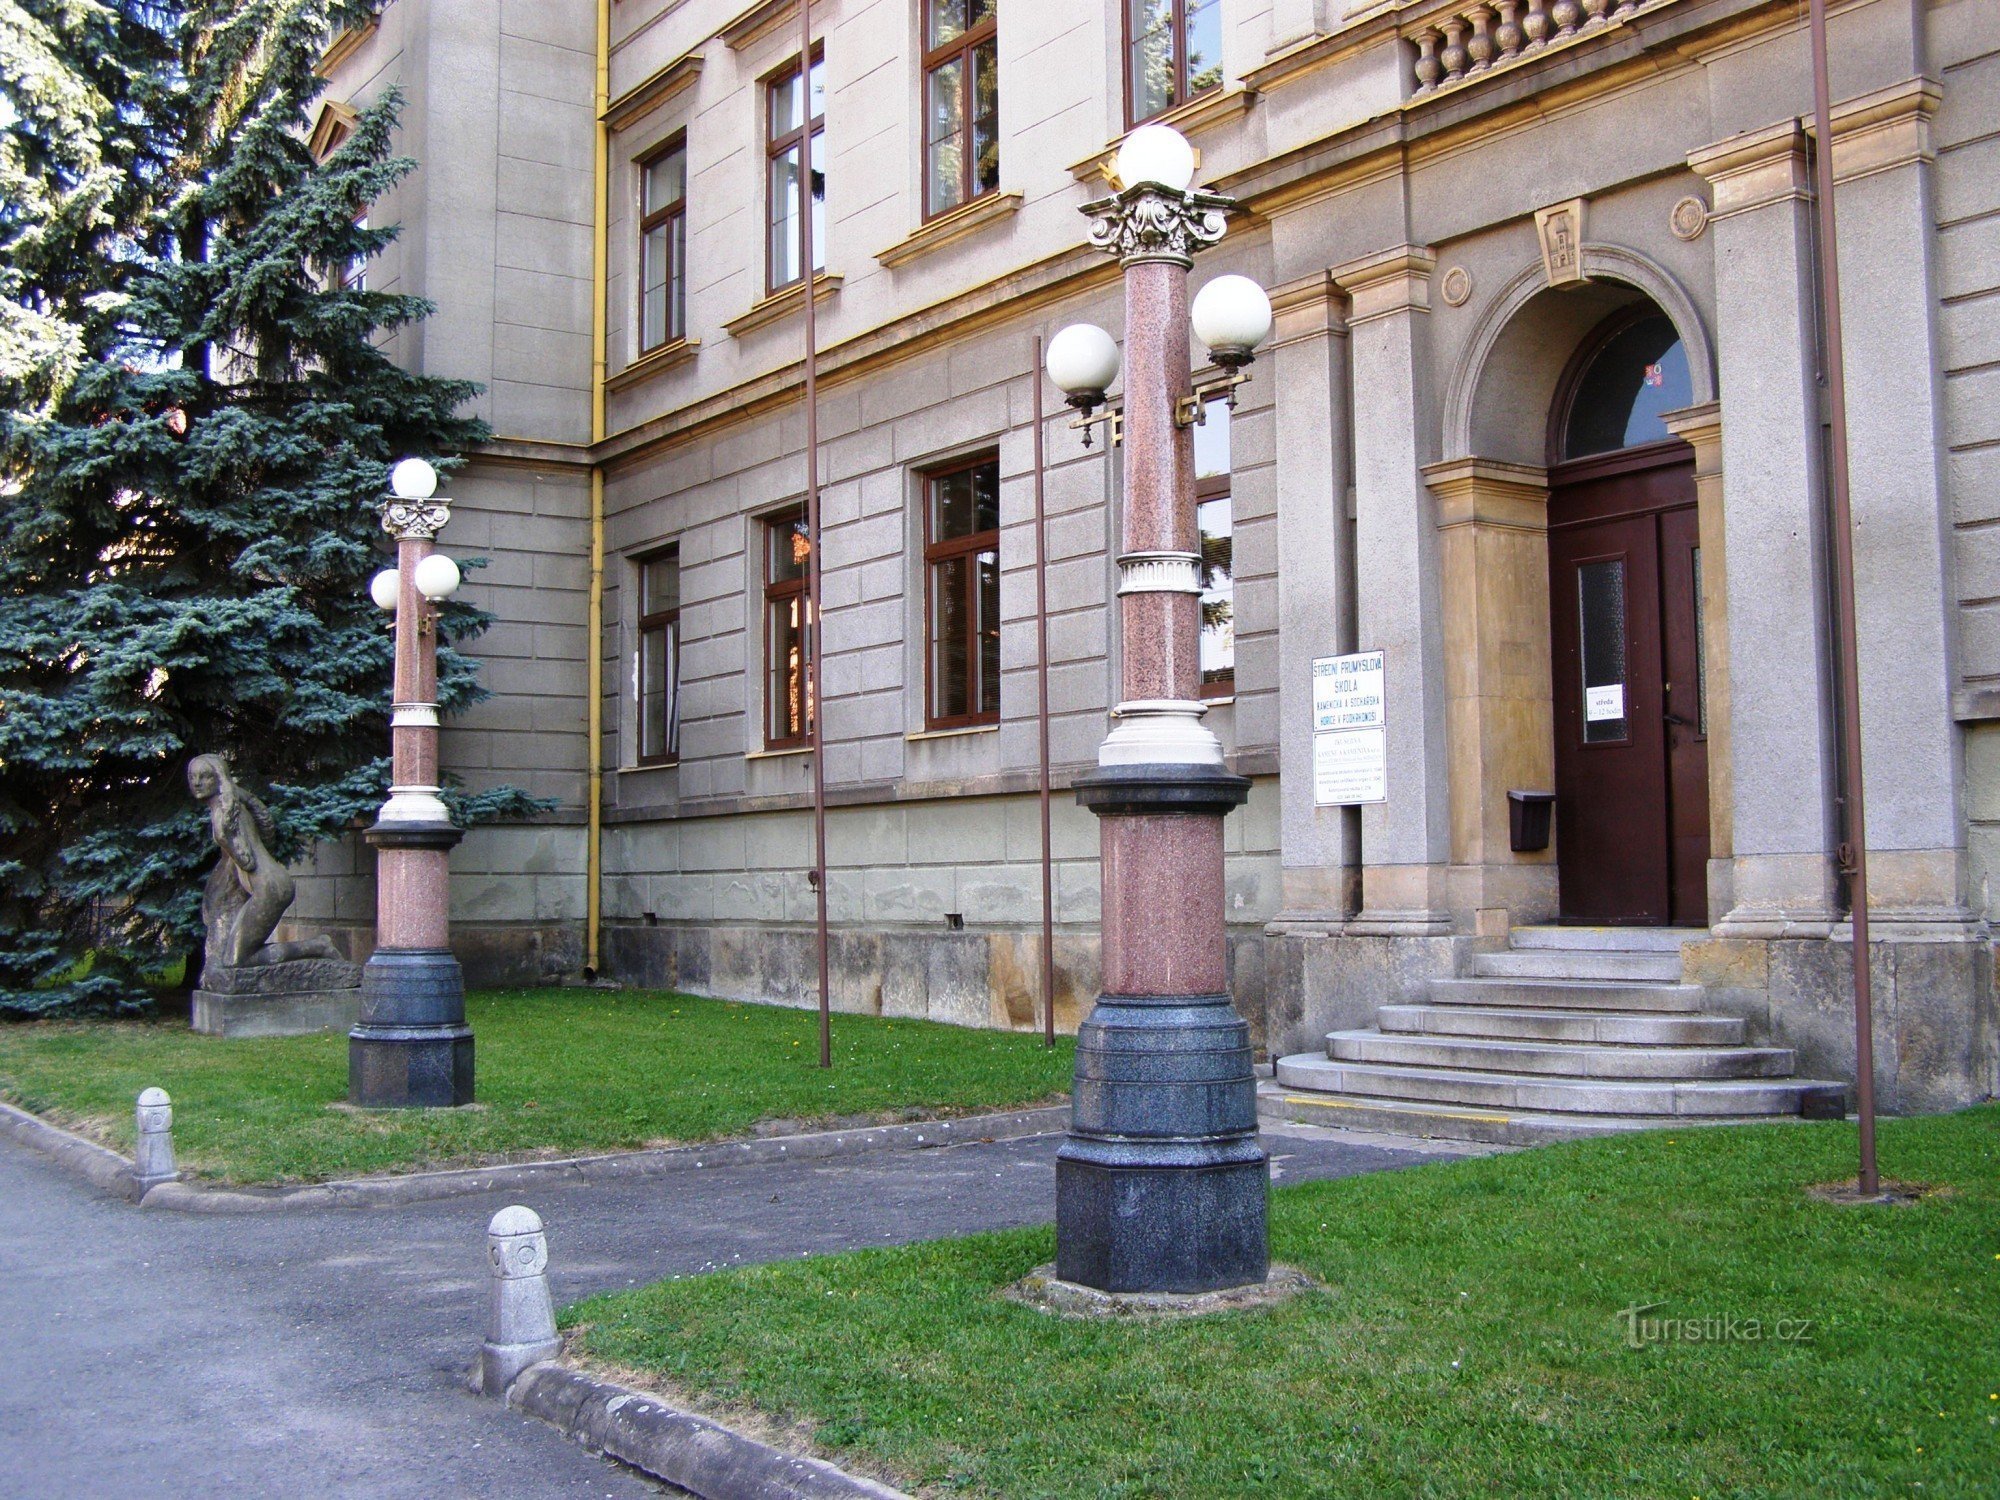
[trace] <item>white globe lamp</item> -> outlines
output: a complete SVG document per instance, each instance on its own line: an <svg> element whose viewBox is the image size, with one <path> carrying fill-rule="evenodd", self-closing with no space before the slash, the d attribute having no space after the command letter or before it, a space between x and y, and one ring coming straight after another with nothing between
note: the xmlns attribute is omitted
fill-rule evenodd
<svg viewBox="0 0 2000 1500"><path fill-rule="evenodd" d="M1179 132L1164 124L1141 125L1127 135L1117 151L1115 170L1121 185L1127 189L1141 183L1156 184L1172 192L1184 192L1194 180L1195 162L1193 148Z"/></svg>
<svg viewBox="0 0 2000 1500"><path fill-rule="evenodd" d="M1051 339L1045 355L1045 368L1051 380L1064 391L1070 405L1088 410L1104 402L1106 392L1119 374L1121 364L1118 346L1106 331L1092 324L1080 323L1064 327Z"/></svg>
<svg viewBox="0 0 2000 1500"><path fill-rule="evenodd" d="M418 591L427 599L433 602L441 601L454 593L459 586L462 576L459 567L451 557L441 553L433 553L419 561L415 568L414 579Z"/></svg>
<svg viewBox="0 0 2000 1500"><path fill-rule="evenodd" d="M391 474L391 489L396 498L407 501L420 501L430 499L436 491L438 479L435 469L427 462L419 458L407 458L394 465Z"/></svg>
<svg viewBox="0 0 2000 1500"><path fill-rule="evenodd" d="M1274 318L1269 298L1261 287L1248 277L1229 273L1206 284L1194 298L1189 313L1193 330L1218 366L1233 369L1250 363L1256 350L1270 335Z"/></svg>
<svg viewBox="0 0 2000 1500"><path fill-rule="evenodd" d="M392 568L379 571L372 577L369 587L370 596L377 607L385 611L394 611L398 605L400 583L398 570Z"/></svg>

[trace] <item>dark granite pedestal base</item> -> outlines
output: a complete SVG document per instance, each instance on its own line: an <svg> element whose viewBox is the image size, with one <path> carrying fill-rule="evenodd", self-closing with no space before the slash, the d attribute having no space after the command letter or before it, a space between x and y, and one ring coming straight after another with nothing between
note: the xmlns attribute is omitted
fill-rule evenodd
<svg viewBox="0 0 2000 1500"><path fill-rule="evenodd" d="M363 1008L359 1022L350 1034L350 1104L363 1108L459 1107L475 1098L473 1033L465 1024L462 974L455 958L445 949L378 949L362 971Z"/></svg>
<svg viewBox="0 0 2000 1500"><path fill-rule="evenodd" d="M1106 1292L1197 1293L1261 1283L1268 1272L1267 1208L1268 1162L1260 1143L1248 1029L1226 996L1152 997L1104 995L1079 1031L1072 1129L1057 1158L1057 1277Z"/></svg>

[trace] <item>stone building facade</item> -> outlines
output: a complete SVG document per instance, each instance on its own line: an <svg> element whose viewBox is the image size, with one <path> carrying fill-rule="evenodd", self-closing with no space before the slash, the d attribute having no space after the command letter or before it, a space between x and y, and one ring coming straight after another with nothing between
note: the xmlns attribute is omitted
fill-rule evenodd
<svg viewBox="0 0 2000 1500"><path fill-rule="evenodd" d="M812 17L824 59L800 87L796 9L780 0L395 0L328 54L329 102L405 92L404 144L422 168L374 213L405 228L368 276L439 304L397 353L433 372L478 379L496 438L453 479L449 551L488 560L466 589L500 621L478 646L491 697L446 733L445 764L469 781L509 780L555 802L534 825L476 830L455 857L453 921L473 981L601 976L798 1005L813 995L810 798L789 581L805 484L801 281L785 202L806 136L825 194L816 222L829 884L836 1006L1005 1027L1034 1024L1040 912L1034 540L1035 423L1044 425L1059 1020L1071 1027L1096 993L1096 827L1060 790L1093 761L1114 697L1118 447L1082 444L1035 371L1034 342L1077 320L1120 330L1116 265L1087 245L1082 215L1123 132L1151 111L1197 145L1201 184L1244 205L1194 279L1240 271L1271 290L1277 331L1206 443L1211 726L1255 790L1227 827L1233 992L1264 1048L1293 1053L1460 973L1522 929L1561 922L1668 928L1707 1005L1824 1080L1853 1076L1836 747L1807 32L1793 0L1179 0L1173 5L821 0ZM1886 1108L1939 1108L1996 1090L1991 872L2000 855L2000 15L1984 0L1849 0L1831 17L1834 151L1849 388L1880 1071ZM1386 800L1318 806L1313 662L1358 650L1384 653ZM360 849L322 850L300 915L365 946L371 899ZM1548 847L1515 849L1510 791L1556 794Z"/></svg>

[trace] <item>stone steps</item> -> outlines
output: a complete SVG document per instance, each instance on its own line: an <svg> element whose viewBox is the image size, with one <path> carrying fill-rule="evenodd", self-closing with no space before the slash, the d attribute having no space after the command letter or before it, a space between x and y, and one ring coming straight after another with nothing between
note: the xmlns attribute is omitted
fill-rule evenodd
<svg viewBox="0 0 2000 1500"><path fill-rule="evenodd" d="M1564 1140L1643 1130L1755 1123L1780 1123L1798 1116L1712 1116L1664 1121L1656 1117L1568 1114L1455 1107L1359 1095L1333 1095L1288 1089L1268 1079L1259 1086L1259 1111L1264 1117L1330 1127L1438 1139L1484 1142L1504 1146L1529 1146Z"/></svg>
<svg viewBox="0 0 2000 1500"><path fill-rule="evenodd" d="M1536 1076L1407 1065L1337 1061L1321 1054L1307 1053L1277 1060L1275 1081L1284 1088L1356 1097L1513 1112L1644 1117L1663 1124L1685 1118L1746 1117L1803 1113L1807 1107L1826 1108L1829 1089L1844 1101L1843 1086L1796 1079L1635 1080Z"/></svg>
<svg viewBox="0 0 2000 1500"><path fill-rule="evenodd" d="M1336 1062L1405 1065L1413 1067L1530 1074L1579 1080L1640 1080L1673 1081L1786 1077L1793 1072L1796 1057L1790 1049L1746 1046L1724 1047L1646 1044L1628 1045L1409 1034L1370 1029L1329 1033L1326 1057Z"/></svg>
<svg viewBox="0 0 2000 1500"><path fill-rule="evenodd" d="M1525 1008L1494 1005L1384 1005L1378 1012L1378 1024L1383 1031L1555 1041L1670 1046L1743 1044L1746 1030L1742 1019L1717 1015Z"/></svg>
<svg viewBox="0 0 2000 1500"><path fill-rule="evenodd" d="M1515 950L1602 951L1644 951L1678 953L1684 942L1707 938L1707 930L1697 928L1552 926L1514 926L1509 935L1510 947Z"/></svg>
<svg viewBox="0 0 2000 1500"><path fill-rule="evenodd" d="M1643 1011L1692 1014L1700 1011L1706 995L1698 985L1587 980L1470 978L1434 978L1427 983L1427 995L1433 1003L1484 1007L1511 1006L1545 1010L1586 1009L1625 1012Z"/></svg>
<svg viewBox="0 0 2000 1500"><path fill-rule="evenodd" d="M1471 973L1475 977L1571 980L1608 980L1632 982L1678 982L1682 976L1680 953L1644 950L1581 950L1573 952L1549 949L1529 949L1474 954Z"/></svg>

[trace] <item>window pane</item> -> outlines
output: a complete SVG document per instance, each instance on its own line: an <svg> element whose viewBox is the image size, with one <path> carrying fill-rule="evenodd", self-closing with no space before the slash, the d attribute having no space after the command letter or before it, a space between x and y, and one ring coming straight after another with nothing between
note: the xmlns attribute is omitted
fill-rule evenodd
<svg viewBox="0 0 2000 1500"><path fill-rule="evenodd" d="M1227 495L1201 503L1197 509L1201 563L1201 628L1199 651L1203 688L1212 691L1233 685L1234 659L1233 569L1233 499Z"/></svg>
<svg viewBox="0 0 2000 1500"><path fill-rule="evenodd" d="M1192 428L1196 479L1227 477L1231 471L1231 442L1230 423L1232 414L1226 400L1217 398L1204 403L1203 420Z"/></svg>
<svg viewBox="0 0 2000 1500"><path fill-rule="evenodd" d="M676 148L647 164L644 175L644 210L648 215L683 199L685 195L685 152Z"/></svg>
<svg viewBox="0 0 2000 1500"><path fill-rule="evenodd" d="M774 141L801 127L801 77L796 71L783 79L773 82L770 89L770 118L767 139Z"/></svg>
<svg viewBox="0 0 2000 1500"><path fill-rule="evenodd" d="M670 624L647 629L641 636L639 701L639 753L642 759L674 758L678 752L678 655L677 628Z"/></svg>
<svg viewBox="0 0 2000 1500"><path fill-rule="evenodd" d="M929 0L928 7L927 49L933 50L957 38L967 30L967 0Z"/></svg>
<svg viewBox="0 0 2000 1500"><path fill-rule="evenodd" d="M968 614L967 578L972 559L962 556L933 564L930 580L932 719L960 718L972 712L971 652L972 623Z"/></svg>
<svg viewBox="0 0 2000 1500"><path fill-rule="evenodd" d="M1175 102L1172 30L1173 12L1172 0L1127 0L1130 43L1130 88L1133 119L1142 120L1164 111Z"/></svg>
<svg viewBox="0 0 2000 1500"><path fill-rule="evenodd" d="M983 715L998 717L1000 704L1000 574L997 551L983 551L976 555L977 581L977 629L979 649L979 699L977 711Z"/></svg>
<svg viewBox="0 0 2000 1500"><path fill-rule="evenodd" d="M1590 363L1577 387L1565 440L1564 456L1574 458L1667 439L1671 436L1662 415L1692 404L1692 391L1685 351L1671 321L1662 315L1649 316L1612 337Z"/></svg>
<svg viewBox="0 0 2000 1500"><path fill-rule="evenodd" d="M668 281L670 260L669 239L671 224L662 224L647 232L642 241L641 270L642 301L641 308L641 348L649 349L666 342L669 336Z"/></svg>
<svg viewBox="0 0 2000 1500"><path fill-rule="evenodd" d="M972 124L973 180L972 191L976 195L995 190L999 185L998 87L997 42L990 40L973 48L973 119Z"/></svg>
<svg viewBox="0 0 2000 1500"><path fill-rule="evenodd" d="M1219 86L1222 80L1222 15L1221 0L1187 0L1186 12L1185 97Z"/></svg>
<svg viewBox="0 0 2000 1500"><path fill-rule="evenodd" d="M825 112L825 61L823 55L813 61L810 72L810 93L811 119L816 120L823 119Z"/></svg>
<svg viewBox="0 0 2000 1500"><path fill-rule="evenodd" d="M826 148L824 130L818 130L811 137L811 178L813 253L813 267L816 273L825 269L827 241L825 206L826 186L825 159Z"/></svg>
<svg viewBox="0 0 2000 1500"><path fill-rule="evenodd" d="M806 515L801 513L796 516L769 523L769 551L768 578L771 583L778 583L805 580L812 550Z"/></svg>
<svg viewBox="0 0 2000 1500"><path fill-rule="evenodd" d="M1578 569L1579 608L1585 744L1627 739L1626 696L1626 624L1625 567L1623 559L1609 559L1581 564Z"/></svg>
<svg viewBox="0 0 2000 1500"><path fill-rule="evenodd" d="M670 230L668 276L666 295L666 338L673 339L685 336L685 311L687 276L686 249L687 218L683 212L670 219L666 227Z"/></svg>
<svg viewBox="0 0 2000 1500"><path fill-rule="evenodd" d="M680 604L677 554L669 553L648 559L642 564L640 614L649 615L678 609Z"/></svg>
<svg viewBox="0 0 2000 1500"><path fill-rule="evenodd" d="M807 666L806 620L807 602L803 595L771 601L768 611L770 738L773 742L804 739L811 733L811 705Z"/></svg>
<svg viewBox="0 0 2000 1500"><path fill-rule="evenodd" d="M925 132L929 203L933 213L953 206L962 201L965 139L964 102L964 61L961 56L927 74Z"/></svg>
<svg viewBox="0 0 2000 1500"><path fill-rule="evenodd" d="M972 468L934 477L931 481L932 510L930 539L933 543L970 536L997 529L999 522L997 461L987 461Z"/></svg>
<svg viewBox="0 0 2000 1500"><path fill-rule="evenodd" d="M787 285L799 279L798 182L799 150L795 146L771 161L768 184L770 224L769 258L771 283L775 288Z"/></svg>

